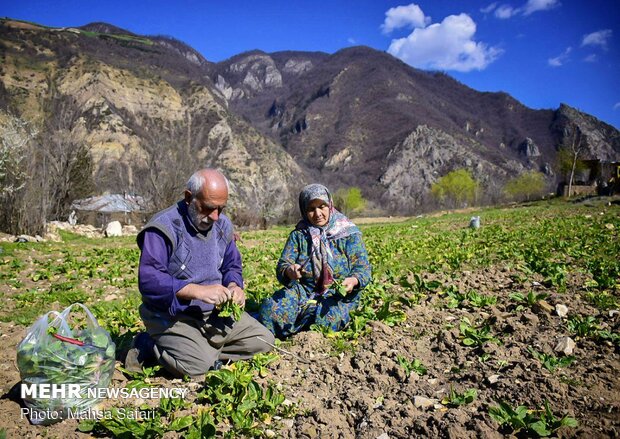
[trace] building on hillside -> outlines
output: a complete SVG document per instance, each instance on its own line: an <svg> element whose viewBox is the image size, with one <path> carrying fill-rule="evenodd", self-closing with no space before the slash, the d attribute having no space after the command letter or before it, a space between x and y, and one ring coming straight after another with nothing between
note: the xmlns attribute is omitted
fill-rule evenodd
<svg viewBox="0 0 620 439"><path fill-rule="evenodd" d="M90 224L96 227L105 227L110 221L118 221L123 225L132 225L139 227L144 224L146 219L145 204L143 197L128 194L111 194L91 197L79 200L75 200L70 207L76 213L72 215L77 218L77 222L84 224Z"/></svg>
<svg viewBox="0 0 620 439"><path fill-rule="evenodd" d="M620 194L620 161L581 160L585 169L575 173L571 190L572 196L579 195L609 195ZM568 196L568 181L563 181L560 186L562 195Z"/></svg>

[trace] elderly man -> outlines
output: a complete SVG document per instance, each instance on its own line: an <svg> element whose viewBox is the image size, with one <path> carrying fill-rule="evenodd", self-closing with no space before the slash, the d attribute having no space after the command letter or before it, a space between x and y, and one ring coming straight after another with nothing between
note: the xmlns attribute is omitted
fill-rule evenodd
<svg viewBox="0 0 620 439"><path fill-rule="evenodd" d="M148 332L136 335L125 361L126 368L133 371L141 369L143 365L156 361L176 376L200 376L210 369L218 369L222 360L248 359L256 353L269 351L274 340L271 332L245 312L238 321L218 316L217 306L231 300L243 306L245 302L243 287L241 257L235 243L232 223L222 212L228 200L228 181L218 170L204 168L192 175L187 184L183 200L154 216L139 234L137 239L141 254L139 269L139 287L143 303L140 307L140 314Z"/></svg>

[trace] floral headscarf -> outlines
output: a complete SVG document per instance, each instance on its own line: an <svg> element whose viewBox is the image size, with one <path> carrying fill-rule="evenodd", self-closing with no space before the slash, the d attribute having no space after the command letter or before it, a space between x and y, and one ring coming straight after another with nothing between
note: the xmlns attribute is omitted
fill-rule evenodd
<svg viewBox="0 0 620 439"><path fill-rule="evenodd" d="M324 293L333 282L333 255L328 241L343 238L356 233L361 234L359 228L344 215L334 208L331 195L325 186L318 184L312 184L303 188L299 196L299 205L301 213L303 219L297 224L297 229L307 231L311 239L310 257L312 261L312 271L319 295ZM313 226L307 217L307 208L310 202L317 199L325 202L329 207L329 222L324 226Z"/></svg>

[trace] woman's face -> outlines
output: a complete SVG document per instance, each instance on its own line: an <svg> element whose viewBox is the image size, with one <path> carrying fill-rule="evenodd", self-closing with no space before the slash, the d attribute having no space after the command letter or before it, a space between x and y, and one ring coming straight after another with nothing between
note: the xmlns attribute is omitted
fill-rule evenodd
<svg viewBox="0 0 620 439"><path fill-rule="evenodd" d="M314 226L320 227L324 226L328 223L330 214L329 209L329 205L325 201L318 199L310 201L307 207L306 212L307 217L309 222Z"/></svg>

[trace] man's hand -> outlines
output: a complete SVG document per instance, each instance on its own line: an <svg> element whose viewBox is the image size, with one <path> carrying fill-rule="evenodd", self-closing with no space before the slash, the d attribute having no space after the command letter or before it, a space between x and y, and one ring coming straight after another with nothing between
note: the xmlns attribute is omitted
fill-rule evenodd
<svg viewBox="0 0 620 439"><path fill-rule="evenodd" d="M302 266L298 264L291 264L285 271L285 275L291 280L297 280L301 278L302 276Z"/></svg>
<svg viewBox="0 0 620 439"><path fill-rule="evenodd" d="M208 285L188 284L177 292L177 298L191 300L196 299L212 305L217 306L231 299L232 297L232 292L227 288L221 285Z"/></svg>
<svg viewBox="0 0 620 439"><path fill-rule="evenodd" d="M217 306L224 303L232 298L232 294L229 289L221 285L212 285L204 286L200 285L202 286L198 286L201 290L199 299L206 303L211 304Z"/></svg>
<svg viewBox="0 0 620 439"><path fill-rule="evenodd" d="M347 294L351 292L359 283L358 279L355 277L347 277L342 281L342 285L346 288Z"/></svg>
<svg viewBox="0 0 620 439"><path fill-rule="evenodd" d="M236 303L242 307L246 306L245 305L246 297L243 289L236 284L235 282L231 282L228 286L228 290L232 292L232 298Z"/></svg>

